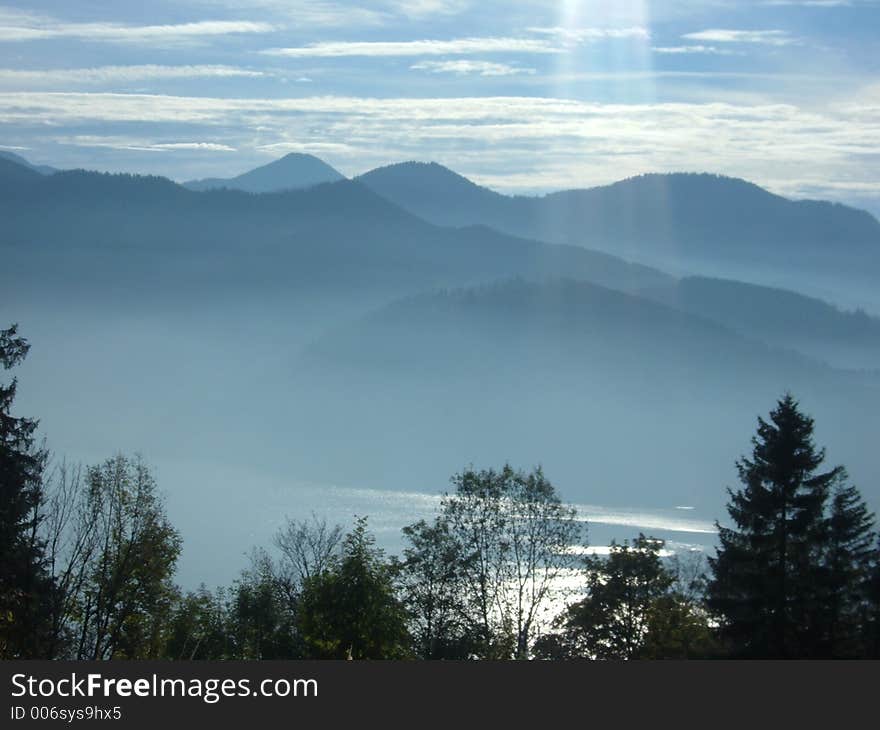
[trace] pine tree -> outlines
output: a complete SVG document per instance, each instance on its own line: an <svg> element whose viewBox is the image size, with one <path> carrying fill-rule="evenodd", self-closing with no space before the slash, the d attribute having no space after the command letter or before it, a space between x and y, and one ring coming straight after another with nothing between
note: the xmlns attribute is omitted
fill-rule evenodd
<svg viewBox="0 0 880 730"><path fill-rule="evenodd" d="M823 564L823 600L820 605L820 625L822 630L823 654L833 657L854 657L866 654L863 632L864 620L869 604L869 587L875 536L873 529L874 516L869 510L856 487L840 483L832 498L827 530L827 546Z"/></svg>
<svg viewBox="0 0 880 730"><path fill-rule="evenodd" d="M736 463L743 488L737 491L729 490L728 512L736 528L718 526L720 543L717 556L709 561L714 575L709 587L708 605L719 618L722 635L737 655L783 658L815 654L817 638L814 607L818 601L819 579L828 528L824 511L831 489L843 476L843 467L818 471L825 459L824 449L816 449L813 440L814 420L800 412L797 400L787 393L770 414L769 422L759 417L751 458L742 458Z"/></svg>
<svg viewBox="0 0 880 730"><path fill-rule="evenodd" d="M37 447L35 440L37 421L13 416L11 412L18 382L14 378L9 385L0 385L0 658L41 658L45 650L52 586L47 574L45 562L45 547L39 535L42 494L42 473L46 458L45 451ZM18 364L27 354L30 345L17 334L17 326L0 331L0 366L7 370Z"/></svg>

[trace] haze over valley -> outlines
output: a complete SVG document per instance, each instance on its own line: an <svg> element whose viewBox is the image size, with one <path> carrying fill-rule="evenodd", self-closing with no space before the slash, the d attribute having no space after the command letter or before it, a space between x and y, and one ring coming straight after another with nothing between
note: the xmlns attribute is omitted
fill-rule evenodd
<svg viewBox="0 0 880 730"><path fill-rule="evenodd" d="M155 466L174 520L185 536L181 581L226 581L244 562L248 545L264 543L282 517L329 511L340 521L370 513L380 539L394 551L401 524L431 513L450 476L466 465L542 465L565 499L581 505L595 546L651 528L673 544L707 546L757 416L789 389L817 421L817 438L833 463L843 463L873 506L880 500L880 469L873 448L880 425L880 302L872 285L880 271L880 224L870 213L836 204L790 201L744 181L710 175L649 175L605 187L513 198L482 188L440 165L408 163L383 167L349 180L315 158L297 154L249 174L182 186L166 178L32 167L16 156L0 158L1 314L27 335L33 350L19 373L19 409L39 416L56 458L93 463L116 451L140 452Z"/></svg>

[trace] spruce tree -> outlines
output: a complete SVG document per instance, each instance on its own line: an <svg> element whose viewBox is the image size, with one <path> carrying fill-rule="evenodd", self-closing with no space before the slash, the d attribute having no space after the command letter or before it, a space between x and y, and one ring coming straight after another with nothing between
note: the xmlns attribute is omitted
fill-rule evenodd
<svg viewBox="0 0 880 730"><path fill-rule="evenodd" d="M821 585L824 600L820 604L820 623L823 654L832 657L857 657L867 653L864 631L865 617L869 609L872 559L874 555L874 516L869 510L856 487L839 484L832 498L828 525L826 554L823 563L823 581Z"/></svg>
<svg viewBox="0 0 880 730"><path fill-rule="evenodd" d="M12 416L12 406L16 393L17 382L14 377L8 385L0 384L0 658L41 658L45 651L52 586L45 566L45 547L39 533L42 498L42 473L47 454L35 444L36 420ZM28 343L17 334L17 326L0 331L0 367L10 369L23 360L29 349Z"/></svg>
<svg viewBox="0 0 880 730"><path fill-rule="evenodd" d="M817 630L814 607L818 601L819 579L828 529L824 512L831 488L843 477L842 466L819 472L825 458L824 449L817 449L813 441L814 420L802 413L796 400L789 393L779 400L768 421L759 418L751 458L742 458L736 463L743 488L729 491L728 513L736 527L718 527L720 544L716 557L710 560L713 577L709 585L708 604L719 620L721 632L735 655L783 658L815 654Z"/></svg>

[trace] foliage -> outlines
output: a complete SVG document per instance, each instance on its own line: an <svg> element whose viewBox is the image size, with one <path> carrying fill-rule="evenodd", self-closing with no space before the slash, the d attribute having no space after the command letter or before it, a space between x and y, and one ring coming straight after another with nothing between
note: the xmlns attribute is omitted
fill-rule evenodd
<svg viewBox="0 0 880 730"><path fill-rule="evenodd" d="M407 656L410 639L407 631L405 610L395 594L391 568L374 544L374 537L368 532L366 518L360 518L343 542L341 556L333 558L325 570L304 580L297 623L310 658L345 659L399 659Z"/></svg>
<svg viewBox="0 0 880 730"><path fill-rule="evenodd" d="M42 475L47 456L45 449L38 447L35 436L38 421L14 416L11 411L18 383L14 379L7 385L0 384L0 658L31 658L47 656L51 628L50 609L54 588L46 567L45 544L40 535L43 502ZM20 363L28 353L29 344L16 333L18 328L14 325L0 332L0 366L7 370Z"/></svg>
<svg viewBox="0 0 880 730"><path fill-rule="evenodd" d="M573 508L563 505L552 485L538 468L529 473L514 470L507 464L500 471L468 469L452 478L456 493L445 495L442 504L442 517L459 557L460 576L468 612L469 632L481 658L529 658L533 637L558 586L558 578L576 561L571 549L581 538L582 527Z"/></svg>
<svg viewBox="0 0 880 730"><path fill-rule="evenodd" d="M751 458L742 458L737 465L743 489L729 492L728 512L736 527L719 527L720 546L716 557L710 560L713 576L709 586L708 605L720 622L721 634L734 655L777 658L829 656L852 651L845 648L859 604L863 599L872 520L854 489L845 486L846 472L840 465L820 472L825 456L824 449L817 449L813 441L814 420L802 413L790 393L779 400L768 421L759 418Z"/></svg>

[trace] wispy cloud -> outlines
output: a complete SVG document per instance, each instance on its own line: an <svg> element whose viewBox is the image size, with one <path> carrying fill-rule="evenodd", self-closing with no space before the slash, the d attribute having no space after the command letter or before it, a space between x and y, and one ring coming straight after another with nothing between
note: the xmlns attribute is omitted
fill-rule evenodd
<svg viewBox="0 0 880 730"><path fill-rule="evenodd" d="M462 60L432 61L422 61L409 67L414 70L422 70L434 73L443 73L459 75L476 75L488 77L509 76L513 75L526 74L530 75L536 73L535 69L506 64L483 61L460 59Z"/></svg>
<svg viewBox="0 0 880 730"><path fill-rule="evenodd" d="M35 129L94 128L100 135L133 122L166 130L151 140L74 138L71 144L99 143L157 151L170 144L186 144L194 139L238 149L323 149L331 161L354 173L396 159L437 159L488 186L511 192L526 192L601 184L648 171L713 171L746 178L781 192L822 187L829 199L842 199L845 189L880 193L880 182L865 158L876 154L875 136L880 126L880 104L861 93L847 104L843 98L819 111L790 104L697 102L609 104L548 97L506 96L439 98L379 98L344 96L310 96L295 98L228 98L106 93L0 92L0 124ZM180 124L193 136L180 138Z"/></svg>
<svg viewBox="0 0 880 730"><path fill-rule="evenodd" d="M493 53L546 54L560 53L575 45L609 39L643 39L649 37L648 31L641 27L613 28L587 28L533 27L525 30L535 37L490 36L486 37L467 37L444 40L428 39L401 41L343 41L314 43L304 46L268 49L262 52L268 55L291 57L338 57L355 56L392 57L446 55L465 55Z"/></svg>
<svg viewBox="0 0 880 730"><path fill-rule="evenodd" d="M298 58L313 57L394 57L444 55L461 55L494 53L553 54L561 50L558 44L541 39L506 37L475 37L449 40L375 41L349 42L325 42L296 47L267 49L261 52L268 55Z"/></svg>
<svg viewBox="0 0 880 730"><path fill-rule="evenodd" d="M272 24L259 21L210 20L177 24L151 25L136 25L108 22L82 23L71 23L24 13L6 13L0 14L0 42L18 42L62 38L115 43L176 43L195 40L207 37L240 34L269 33L277 29Z"/></svg>
<svg viewBox="0 0 880 730"><path fill-rule="evenodd" d="M816 7L848 7L854 4L849 0L766 0L763 4L769 6L793 6Z"/></svg>
<svg viewBox="0 0 880 730"><path fill-rule="evenodd" d="M617 28L585 27L573 27L554 26L550 27L530 27L526 30L532 33L552 36L571 43L581 43L609 39L646 39L650 37L650 33L647 28L640 26Z"/></svg>
<svg viewBox="0 0 880 730"><path fill-rule="evenodd" d="M200 141L170 142L155 142L136 138L117 136L102 136L77 135L70 137L59 137L54 140L56 143L91 148L105 148L143 152L201 151L208 152L235 152L236 148L226 144Z"/></svg>
<svg viewBox="0 0 880 730"><path fill-rule="evenodd" d="M797 39L790 35L788 31L775 29L769 30L708 29L706 30L684 34L683 38L691 40L720 43L746 43L779 46L790 45L796 43Z"/></svg>
<svg viewBox="0 0 880 730"><path fill-rule="evenodd" d="M260 77L266 74L261 71L218 65L195 65L167 66L151 65L105 66L89 68L36 70L16 69L0 69L0 84L22 86L46 86L84 84L101 84L124 83L148 80L165 80L198 78Z"/></svg>
<svg viewBox="0 0 880 730"><path fill-rule="evenodd" d="M712 55L733 55L738 53L732 50L713 46L697 45L681 45L683 46L659 47L652 47L652 52L664 55L685 55L689 54Z"/></svg>

